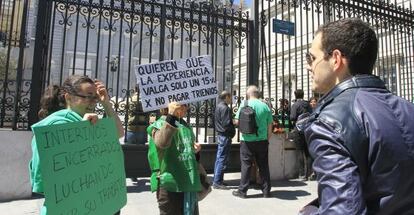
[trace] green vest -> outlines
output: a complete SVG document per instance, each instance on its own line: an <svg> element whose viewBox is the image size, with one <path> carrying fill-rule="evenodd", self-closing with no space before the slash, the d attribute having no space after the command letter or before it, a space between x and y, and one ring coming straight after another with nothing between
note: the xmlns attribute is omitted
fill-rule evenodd
<svg viewBox="0 0 414 215"><path fill-rule="evenodd" d="M152 137L152 133L153 129L161 129L165 123L165 117L162 117L148 127L147 131L150 136L148 156L149 164L152 172L151 175L151 191L153 192L157 190L158 186L160 186L166 190L172 192L196 192L201 190L201 186L197 163L194 152L194 143L195 137L191 129L185 124L177 123L178 132L172 137L171 146L165 149L158 149L156 146Z"/></svg>

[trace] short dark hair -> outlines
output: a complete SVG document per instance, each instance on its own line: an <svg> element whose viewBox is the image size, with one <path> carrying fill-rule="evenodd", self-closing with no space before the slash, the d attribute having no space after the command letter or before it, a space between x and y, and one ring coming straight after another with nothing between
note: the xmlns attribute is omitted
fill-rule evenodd
<svg viewBox="0 0 414 215"><path fill-rule="evenodd" d="M374 31L368 24L357 18L348 18L325 24L321 26L315 34L321 33L322 50L324 51L326 57L331 54L336 49L340 50L343 55L349 62L349 68L351 75L364 74L371 74L377 57L378 49L378 40Z"/></svg>
<svg viewBox="0 0 414 215"><path fill-rule="evenodd" d="M318 102L318 98L316 97L311 97L309 100L310 103L312 100L316 100L314 101Z"/></svg>
<svg viewBox="0 0 414 215"><path fill-rule="evenodd" d="M225 98L229 96L230 98L231 96L230 92L226 91L224 91L219 95L219 99L223 100L227 99Z"/></svg>
<svg viewBox="0 0 414 215"><path fill-rule="evenodd" d="M298 99L303 99L304 95L304 91L301 89L297 89L296 91L295 89L294 95L295 93L295 98Z"/></svg>
<svg viewBox="0 0 414 215"><path fill-rule="evenodd" d="M77 93L80 91L81 84L85 83L89 83L93 85L94 85L94 81L90 78L88 76L74 75L70 75L63 83L62 88L64 91L65 92L70 94Z"/></svg>

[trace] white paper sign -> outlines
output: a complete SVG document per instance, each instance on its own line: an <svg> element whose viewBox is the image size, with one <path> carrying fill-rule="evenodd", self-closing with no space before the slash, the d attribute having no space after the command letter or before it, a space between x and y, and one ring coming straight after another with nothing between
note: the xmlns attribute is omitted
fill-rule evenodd
<svg viewBox="0 0 414 215"><path fill-rule="evenodd" d="M170 102L175 101L184 104L200 101L217 97L217 84L211 64L211 56L198 56L184 59L171 60L148 64L135 66L135 72L139 88L144 112L155 110L167 107Z"/></svg>

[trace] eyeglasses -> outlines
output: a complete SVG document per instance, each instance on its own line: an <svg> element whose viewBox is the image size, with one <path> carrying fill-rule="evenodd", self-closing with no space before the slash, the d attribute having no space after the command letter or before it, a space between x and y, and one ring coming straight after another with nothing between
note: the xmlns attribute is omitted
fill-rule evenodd
<svg viewBox="0 0 414 215"><path fill-rule="evenodd" d="M99 99L100 98L96 95L91 96L93 95L83 95L76 93L70 93L70 94L81 98L86 99L90 101L98 101Z"/></svg>

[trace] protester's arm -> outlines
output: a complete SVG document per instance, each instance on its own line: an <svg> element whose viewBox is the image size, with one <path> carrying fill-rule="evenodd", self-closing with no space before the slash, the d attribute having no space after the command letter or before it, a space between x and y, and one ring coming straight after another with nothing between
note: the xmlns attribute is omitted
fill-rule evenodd
<svg viewBox="0 0 414 215"><path fill-rule="evenodd" d="M39 156L38 149L35 136L33 136L32 141L32 157L29 165L30 171L30 176L32 188L32 192L41 193L43 193L44 192L42 176L40 168L40 160Z"/></svg>
<svg viewBox="0 0 414 215"><path fill-rule="evenodd" d="M200 143L194 143L194 151L195 153L199 153L200 152L202 147Z"/></svg>
<svg viewBox="0 0 414 215"><path fill-rule="evenodd" d="M222 119L222 124L226 131L225 131L227 134L233 132L232 129L233 129L233 125L231 113L231 109L228 107L226 107L223 111L222 109L221 121Z"/></svg>
<svg viewBox="0 0 414 215"><path fill-rule="evenodd" d="M290 117L289 115L290 121L294 122L292 121L296 121L298 116L297 117L298 108L298 104L297 102L293 104L291 108Z"/></svg>
<svg viewBox="0 0 414 215"><path fill-rule="evenodd" d="M268 131L267 139L270 140L271 136L273 132L273 128L272 124L269 124L267 129Z"/></svg>
<svg viewBox="0 0 414 215"><path fill-rule="evenodd" d="M166 118L166 122L159 130L155 129L153 131L152 135L155 143L157 147L163 149L168 148L171 144L173 137L178 130L177 127L176 123L183 114L182 111L181 107L177 102L173 102L168 105L168 114Z"/></svg>
<svg viewBox="0 0 414 215"><path fill-rule="evenodd" d="M171 141L172 141L174 135L178 130L176 127L170 124L171 123L171 119L169 119L170 123L166 122L158 131L158 129L154 129L152 134L154 141L154 142L158 148L163 149L167 148L171 145Z"/></svg>
<svg viewBox="0 0 414 215"><path fill-rule="evenodd" d="M273 121L272 110L269 108L267 115L267 125L268 125L267 130L268 134L267 132L267 139L270 140L271 136L273 133Z"/></svg>
<svg viewBox="0 0 414 215"><path fill-rule="evenodd" d="M113 108L111 103L110 102L109 96L107 90L105 86L101 81L95 80L95 86L97 90L97 94L99 98L99 102L103 105L105 112L107 116L113 118L115 121L118 133L118 137L120 138L124 136L124 129L122 125L122 123L118 115L114 109Z"/></svg>
<svg viewBox="0 0 414 215"><path fill-rule="evenodd" d="M351 156L347 149L342 145L342 138L340 133L333 132L331 127L320 121L315 121L306 132L309 145L309 151L314 159L313 168L318 177L318 192L320 205L317 214L366 214L366 204L363 197L362 186L357 164L351 158Z"/></svg>

